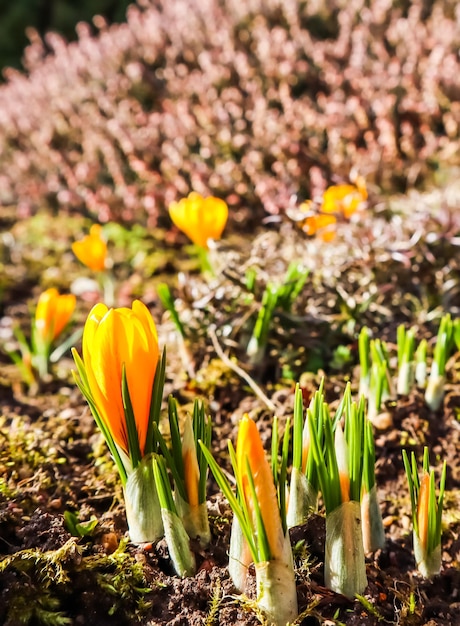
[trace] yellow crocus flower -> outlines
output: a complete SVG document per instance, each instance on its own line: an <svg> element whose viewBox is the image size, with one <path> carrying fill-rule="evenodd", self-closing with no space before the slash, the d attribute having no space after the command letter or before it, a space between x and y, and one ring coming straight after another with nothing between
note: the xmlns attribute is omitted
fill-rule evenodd
<svg viewBox="0 0 460 626"><path fill-rule="evenodd" d="M76 297L72 294L60 295L56 288L49 288L40 295L35 312L35 332L39 339L45 344L49 344L57 338L68 324L76 306Z"/></svg>
<svg viewBox="0 0 460 626"><path fill-rule="evenodd" d="M93 224L90 229L89 235L85 236L82 240L77 241L72 244L72 249L76 257L85 265L94 271L102 271L105 269L107 253L107 245L102 236L102 227L98 224Z"/></svg>
<svg viewBox="0 0 460 626"><path fill-rule="evenodd" d="M139 301L134 301L131 309L123 307L110 309L103 303L96 304L91 311L85 324L82 343L84 364L92 397L99 413L119 448L129 455L127 428L122 397L122 370L124 365L138 436L140 454L144 453L149 422L151 397L159 354L157 331L150 313L145 305Z"/></svg>
<svg viewBox="0 0 460 626"><path fill-rule="evenodd" d="M205 198L196 192L192 192L186 197L177 202L172 202L169 206L169 212L172 222L183 232L187 235L194 244L203 248L208 249L208 239L216 240L220 240L228 218L228 205L222 200L213 196Z"/></svg>
<svg viewBox="0 0 460 626"><path fill-rule="evenodd" d="M237 467L241 477L245 499L249 510L254 512L254 508L247 469L246 460L248 460L255 487L256 494L264 525L270 551L270 558L283 560L285 553L285 540L280 517L278 501L271 468L266 457L257 427L254 421L246 414L240 422L237 441L236 456Z"/></svg>

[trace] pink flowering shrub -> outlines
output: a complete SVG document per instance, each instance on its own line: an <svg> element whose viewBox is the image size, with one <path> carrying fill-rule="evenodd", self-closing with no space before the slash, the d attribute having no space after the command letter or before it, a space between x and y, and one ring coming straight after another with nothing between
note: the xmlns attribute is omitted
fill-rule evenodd
<svg viewBox="0 0 460 626"><path fill-rule="evenodd" d="M224 198L230 205L276 213L311 196L335 180L346 180L352 168L385 190L400 189L429 180L433 170L459 161L460 87L459 77L460 13L455 0L401 2L352 0L328 10L325 3L293 0L154 0L130 7L126 24L107 27L101 18L95 18L96 34L85 24L79 25L79 41L69 44L53 33L45 40L53 52L46 56L44 43L34 35L25 55L26 74L8 70L6 84L0 87L0 203L16 203L24 213L45 205L87 211L101 219L158 221L170 201L185 196L191 190Z"/></svg>

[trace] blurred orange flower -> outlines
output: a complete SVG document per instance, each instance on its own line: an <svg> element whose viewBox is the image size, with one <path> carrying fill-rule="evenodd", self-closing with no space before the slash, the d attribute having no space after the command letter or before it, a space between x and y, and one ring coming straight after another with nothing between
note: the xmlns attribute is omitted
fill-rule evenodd
<svg viewBox="0 0 460 626"><path fill-rule="evenodd" d="M325 213L341 213L345 219L349 219L363 204L367 199L367 191L363 177L357 177L356 181L356 185L349 184L335 185L328 188L323 195L323 202L320 210Z"/></svg>
<svg viewBox="0 0 460 626"><path fill-rule="evenodd" d="M76 298L74 294L60 295L56 288L49 288L40 295L35 312L35 332L43 343L49 344L57 338L68 324L76 306Z"/></svg>
<svg viewBox="0 0 460 626"><path fill-rule="evenodd" d="M331 242L335 236L335 225L337 220L335 216L326 214L316 213L311 213L302 223L302 228L306 234L312 236L318 234L324 242ZM312 201L308 200L300 205L300 209L305 212L311 212L314 210Z"/></svg>
<svg viewBox="0 0 460 626"><path fill-rule="evenodd" d="M72 249L76 257L85 265L94 271L103 271L105 268L107 253L107 245L102 236L102 227L98 224L93 224L90 229L89 235L85 236L82 240L77 241L72 244Z"/></svg>
<svg viewBox="0 0 460 626"><path fill-rule="evenodd" d="M177 202L172 202L169 207L169 212L172 222L183 232L187 235L194 244L203 248L208 248L208 239L220 240L228 218L228 205L222 200L212 196L205 198L196 192L192 192L186 197Z"/></svg>
<svg viewBox="0 0 460 626"><path fill-rule="evenodd" d="M324 242L328 242L332 241L336 234L336 225L338 216L348 220L358 210L362 208L367 198L367 191L364 179L358 175L355 185L349 184L334 185L327 188L323 195L322 203L317 213L315 213L314 203L309 199L300 205L300 208L303 212L310 213L302 223L302 228L307 234L312 236L318 234Z"/></svg>

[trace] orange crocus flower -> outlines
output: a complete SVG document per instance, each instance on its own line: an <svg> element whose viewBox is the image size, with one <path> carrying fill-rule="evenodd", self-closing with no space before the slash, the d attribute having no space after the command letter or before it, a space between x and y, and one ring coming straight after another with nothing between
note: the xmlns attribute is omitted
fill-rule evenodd
<svg viewBox="0 0 460 626"><path fill-rule="evenodd" d="M94 271L103 271L105 268L107 253L107 246L106 242L102 237L102 228L98 223L91 226L89 235L85 236L82 240L72 243L72 249L76 257L85 265Z"/></svg>
<svg viewBox="0 0 460 626"><path fill-rule="evenodd" d="M122 308L108 309L106 305L101 303L95 305L91 311L85 324L82 342L83 358L90 391L102 419L107 426L116 444L127 454L129 453L126 422L122 397L122 369L124 365L137 431L141 455L144 455L150 412L151 395L159 356L158 338L155 324L146 306L141 301L134 301L131 308Z"/></svg>
<svg viewBox="0 0 460 626"><path fill-rule="evenodd" d="M342 503L350 501L350 476L348 466L348 448L341 425L337 424L335 432L335 448L338 470Z"/></svg>
<svg viewBox="0 0 460 626"><path fill-rule="evenodd" d="M236 462L242 481L245 500L250 511L254 511L247 469L246 458L248 461L254 483L257 498L263 521L269 545L271 559L284 559L284 536L279 511L277 496L271 469L265 454L257 427L254 421L246 414L241 421L239 427L236 452Z"/></svg>
<svg viewBox="0 0 460 626"><path fill-rule="evenodd" d="M60 295L56 288L49 288L40 295L35 312L35 331L40 339L44 343L49 344L57 338L68 324L76 306L76 297L72 294Z"/></svg>
<svg viewBox="0 0 460 626"><path fill-rule="evenodd" d="M200 504L198 491L199 487L200 474L197 457L191 416L187 416L184 425L184 430L182 444L182 451L184 471L185 485L187 495L188 503L191 507L195 507Z"/></svg>
<svg viewBox="0 0 460 626"><path fill-rule="evenodd" d="M420 484L417 506L417 512L418 534L420 544L424 550L426 550L428 541L429 511L430 485L430 475L428 472L424 472Z"/></svg>
<svg viewBox="0 0 460 626"><path fill-rule="evenodd" d="M361 207L368 197L364 179L358 176L356 180L356 185L348 184L334 185L330 187L324 192L321 210L325 213L341 213L345 219L348 219Z"/></svg>
<svg viewBox="0 0 460 626"><path fill-rule="evenodd" d="M332 241L336 236L335 227L338 215L348 220L363 205L367 198L367 191L364 179L359 176L356 180L356 185L349 184L335 185L328 187L323 195L322 203L318 210L320 212L309 215L302 223L302 227L306 234L312 236L317 234L326 242ZM310 199L300 205L300 209L305 212L312 212L313 208L313 203Z"/></svg>
<svg viewBox="0 0 460 626"><path fill-rule="evenodd" d="M335 216L320 213L308 216L302 224L302 228L306 234L312 236L318 234L324 242L331 242L335 237L335 225L337 220ZM312 203L309 201L301 204L300 209L306 212L311 210Z"/></svg>
<svg viewBox="0 0 460 626"><path fill-rule="evenodd" d="M205 198L196 192L192 192L186 197L177 202L172 202L169 207L169 212L172 222L183 232L187 235L194 244L203 248L208 248L208 239L220 240L228 218L228 205L222 200L213 196Z"/></svg>

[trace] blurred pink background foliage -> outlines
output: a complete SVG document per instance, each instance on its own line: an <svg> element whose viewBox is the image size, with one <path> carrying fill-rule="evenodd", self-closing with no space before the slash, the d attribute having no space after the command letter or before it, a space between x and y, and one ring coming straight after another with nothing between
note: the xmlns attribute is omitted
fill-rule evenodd
<svg viewBox="0 0 460 626"><path fill-rule="evenodd" d="M347 179L352 168L384 190L400 190L429 181L434 169L459 162L460 86L460 8L454 0L400 2L353 0L341 3L292 0L146 0L128 10L127 23L109 27L97 16L93 25L79 24L77 42L68 44L55 34L46 35L46 45L33 33L24 57L25 73L6 70L7 82L0 89L0 203L18 205L19 216L28 214L43 206L83 211L101 220L145 221L151 226L166 216L168 202L187 195L190 190L222 197L233 207L244 207L260 214L281 212L293 202L305 200L330 182Z"/></svg>

